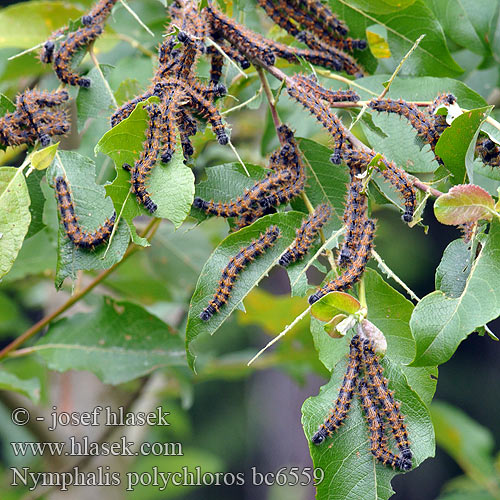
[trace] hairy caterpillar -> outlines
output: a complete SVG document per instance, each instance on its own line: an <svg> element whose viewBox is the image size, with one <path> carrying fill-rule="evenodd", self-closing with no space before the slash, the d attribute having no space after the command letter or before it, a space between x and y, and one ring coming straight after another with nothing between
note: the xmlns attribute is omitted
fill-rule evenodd
<svg viewBox="0 0 500 500"><path fill-rule="evenodd" d="M65 90L50 92L35 90L28 90L17 96L15 112L6 114L0 118L0 142L7 145L18 145L26 143L33 143L38 139L44 147L49 144L50 138L55 135L62 135L68 133L70 126L66 111L50 109L68 100L68 94Z"/></svg>
<svg viewBox="0 0 500 500"><path fill-rule="evenodd" d="M289 183L292 178L292 172L288 169L274 171L269 171L267 176L262 180L257 182L241 196L232 201L226 203L220 202L208 201L198 198L194 198L194 206L210 214L222 217L234 217L239 216L247 212L256 207L258 202L263 199L266 195L273 187L283 185Z"/></svg>
<svg viewBox="0 0 500 500"><path fill-rule="evenodd" d="M287 249L283 255L279 258L279 264L285 267L291 263L301 259L309 250L323 225L327 222L331 215L331 209L327 202L318 206L312 214L308 218L304 220L301 226L296 232L296 237L292 244Z"/></svg>
<svg viewBox="0 0 500 500"><path fill-rule="evenodd" d="M57 76L61 82L75 86L77 85L85 88L89 87L91 83L90 79L80 76L73 71L70 66L71 62L77 51L90 45L102 32L102 26L98 24L90 24L92 25L82 27L75 32L71 32L63 42L55 54L54 59L53 66Z"/></svg>
<svg viewBox="0 0 500 500"><path fill-rule="evenodd" d="M318 97L314 94L308 93L299 85L287 84L287 91L290 96L309 110L328 132L330 133L334 140L334 152L331 158L332 163L337 164L341 164L342 153L346 139L343 125L335 114L325 107Z"/></svg>
<svg viewBox="0 0 500 500"><path fill-rule="evenodd" d="M374 167L380 174L400 192L405 207L405 211L402 217L403 221L408 222L412 221L414 212L416 208L416 193L412 182L406 172L395 165L395 164L382 157L380 161L384 164L382 168L376 165ZM345 154L344 158L349 167L362 171L366 169L370 163L377 155L373 150L369 152L365 152L350 150Z"/></svg>
<svg viewBox="0 0 500 500"><path fill-rule="evenodd" d="M437 108L442 105L448 106L453 105L456 101L456 97L452 94L443 94L438 95L431 105L429 106L427 110L431 117L433 121L433 125L436 132L439 137L445 129L449 126L446 120L446 116L442 115L436 114Z"/></svg>
<svg viewBox="0 0 500 500"><path fill-rule="evenodd" d="M480 157L483 162L489 166L496 167L500 166L500 146L487 137L479 137L476 143L475 150L478 157Z"/></svg>
<svg viewBox="0 0 500 500"><path fill-rule="evenodd" d="M214 50L211 54L210 78L210 82L219 82L221 78L224 65L224 57L221 53L216 50Z"/></svg>
<svg viewBox="0 0 500 500"><path fill-rule="evenodd" d="M164 97L160 103L159 108L161 115L161 124L160 128L161 132L161 142L163 143L163 147L161 151L161 158L163 162L168 163L171 159L175 151L177 128L176 128L179 105L179 101L183 96L182 90L176 87L172 92Z"/></svg>
<svg viewBox="0 0 500 500"><path fill-rule="evenodd" d="M366 195L362 193L363 189L363 183L353 172L348 188L345 209L343 216L343 220L346 231L342 247L340 249L338 259L339 266L345 266L350 264L355 254L359 237L364 225L366 219L367 201Z"/></svg>
<svg viewBox="0 0 500 500"><path fill-rule="evenodd" d="M349 359L346 371L335 403L328 416L320 426L317 432L312 436L311 440L313 444L318 445L322 443L327 437L329 437L341 426L348 414L357 383L360 369L361 357L361 342L359 336L355 335L351 340L350 344Z"/></svg>
<svg viewBox="0 0 500 500"><path fill-rule="evenodd" d="M333 103L346 101L351 102L357 102L360 98L358 94L351 90L342 90L334 91L327 89L320 85L314 77L301 74L297 74L292 77L292 79L296 85L300 86L304 91L313 93L318 97L326 101L331 104Z"/></svg>
<svg viewBox="0 0 500 500"><path fill-rule="evenodd" d="M232 46L228 44L221 42L219 46L228 57L238 64L239 64L242 69L247 69L250 67L250 63L247 58L243 55L236 49ZM211 46L212 47L208 47L207 52L211 54L219 53L218 50ZM211 38L216 38L216 34L215 32Z"/></svg>
<svg viewBox="0 0 500 500"><path fill-rule="evenodd" d="M146 139L143 144L143 148L133 167L127 164L123 164L123 168L131 172L131 179L132 191L136 196L138 202L143 205L150 213L154 213L157 209L157 205L152 200L146 188L146 183L151 171L155 166L160 148L160 137L161 133L159 124L160 122L161 113L157 105L154 105L143 108L147 110L150 118L149 125L146 134Z"/></svg>
<svg viewBox="0 0 500 500"><path fill-rule="evenodd" d="M368 425L370 434L371 452L377 460L386 465L405 471L410 470L412 466L411 457L411 451L408 449L409 454L399 456L392 453L387 447L387 440L385 436L385 428L379 408L375 404L372 398L367 384L365 380L361 380L359 384L359 392L363 409Z"/></svg>
<svg viewBox="0 0 500 500"><path fill-rule="evenodd" d="M193 37L200 40L200 45L208 33L208 27L204 16L198 11L198 2L195 0L175 0L171 5L169 11L172 19L172 23L178 26L181 30L186 32Z"/></svg>
<svg viewBox="0 0 500 500"><path fill-rule="evenodd" d="M297 20L306 26L321 38L329 39L330 31L344 37L348 33L348 29L344 22L340 20L333 14L329 8L317 0L285 0L284 4L288 4L303 12L303 21Z"/></svg>
<svg viewBox="0 0 500 500"><path fill-rule="evenodd" d="M424 113L419 110L417 106L408 103L401 99L397 100L387 99L373 99L368 104L368 106L376 111L381 112L393 113L402 116L408 120L412 127L416 130L418 134L425 142L434 146L437 142L438 137L434 129L433 125L428 119Z"/></svg>
<svg viewBox="0 0 500 500"><path fill-rule="evenodd" d="M206 10L213 28L217 32L232 45L250 59L271 66L275 64L275 56L273 52L267 45L267 40L263 37L249 30L245 27L239 24L216 9L211 5L207 5Z"/></svg>
<svg viewBox="0 0 500 500"><path fill-rule="evenodd" d="M82 24L86 25L95 24L101 24L105 22L109 16L114 6L117 2L117 0L101 0L95 4L91 10L87 15L82 17Z"/></svg>
<svg viewBox="0 0 500 500"><path fill-rule="evenodd" d="M223 271L215 293L212 299L199 316L204 321L208 321L228 300L238 276L249 263L253 261L256 257L265 253L268 248L272 247L280 236L280 229L276 226L270 226L265 233L261 234L257 240L252 241L252 243L239 251L237 255L231 258L228 264Z"/></svg>
<svg viewBox="0 0 500 500"><path fill-rule="evenodd" d="M60 217L63 224L66 235L72 241L75 246L87 249L91 249L107 241L113 229L116 217L116 212L92 233L81 228L75 213L75 209L71 194L66 181L63 177L60 176L55 178L55 190Z"/></svg>
<svg viewBox="0 0 500 500"><path fill-rule="evenodd" d="M356 254L352 259L350 264L340 276L329 282L308 298L309 304L313 304L326 294L335 291L342 291L351 287L360 278L364 271L367 263L371 255L371 251L373 246L373 240L375 228L375 222L371 219L367 219L364 223L356 250Z"/></svg>
<svg viewBox="0 0 500 500"><path fill-rule="evenodd" d="M391 431L401 455L408 467L408 471L411 467L411 461L412 455L408 438L407 428L400 410L400 403L395 401L393 391L388 390L388 381L383 375L383 369L379 362L378 358L370 341L366 338L363 342L362 356L368 382L368 386L388 420Z"/></svg>

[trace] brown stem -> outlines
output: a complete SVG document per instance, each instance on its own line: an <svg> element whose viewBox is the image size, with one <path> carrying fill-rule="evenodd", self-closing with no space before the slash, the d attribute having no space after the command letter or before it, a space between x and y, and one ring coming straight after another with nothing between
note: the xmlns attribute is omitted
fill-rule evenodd
<svg viewBox="0 0 500 500"><path fill-rule="evenodd" d="M293 84L291 78L289 77L279 69L273 66L262 66L266 71L278 79L285 82L288 86ZM347 138L356 149L367 152L371 151L369 147L368 147L352 134L352 132L344 128L344 132ZM433 196L438 197L442 195L443 193L436 189L431 187L417 179L413 177L414 185L417 189L426 192L430 192ZM334 103L336 107L359 107L360 103ZM413 102L418 106L428 106L431 102ZM262 68L258 68L258 72L262 72Z"/></svg>
<svg viewBox="0 0 500 500"><path fill-rule="evenodd" d="M266 76L261 67L257 67L257 72L262 84L265 93L268 101L270 110L274 125L276 130L281 126L281 122L276 109L276 103L268 82Z"/></svg>
<svg viewBox="0 0 500 500"><path fill-rule="evenodd" d="M50 314L43 318L10 343L0 351L0 359L4 358L10 352L31 338L43 328L68 309L90 292L94 288L105 279L118 267L133 254L143 247L131 243L121 260L97 276L94 280L81 290L72 296L62 305ZM150 233L150 238L152 238L162 220L154 218L149 224L140 236L145 237Z"/></svg>

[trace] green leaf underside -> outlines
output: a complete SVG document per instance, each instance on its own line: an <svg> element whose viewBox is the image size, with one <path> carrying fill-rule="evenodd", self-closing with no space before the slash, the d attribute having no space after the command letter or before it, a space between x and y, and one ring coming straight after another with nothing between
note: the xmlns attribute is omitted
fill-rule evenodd
<svg viewBox="0 0 500 500"><path fill-rule="evenodd" d="M416 341L417 349L415 359L412 364L416 366L437 365L443 363L449 359L463 340L477 328L496 318L500 313L500 290L498 286L500 279L500 222L494 221L490 227L490 232L484 245L474 263L464 289L460 296L455 298L446 296L442 291L435 291L423 298L416 307L412 315L410 326Z"/></svg>
<svg viewBox="0 0 500 500"><path fill-rule="evenodd" d="M450 297L459 297L464 290L471 268L471 250L470 245L465 243L461 238L451 242L446 248L444 252L440 263L436 270L435 283L436 290L440 290Z"/></svg>
<svg viewBox="0 0 500 500"><path fill-rule="evenodd" d="M376 151L384 151L384 156L409 172L414 173L419 173L432 172L439 166L429 145L422 145L418 143L417 137L417 133L411 126L408 120L402 117L386 113L381 113L373 112L372 117L374 125L384 132L385 137L374 131L372 127L368 126L365 122L361 122L365 134L372 148Z"/></svg>
<svg viewBox="0 0 500 500"><path fill-rule="evenodd" d="M21 248L31 222L29 193L25 178L22 169L18 169L13 167L0 167L0 277L4 276L11 268Z"/></svg>
<svg viewBox="0 0 500 500"><path fill-rule="evenodd" d="M78 94L76 101L78 120L78 130L81 131L88 119L100 117L100 115L109 116L114 105L113 98L110 88L105 79L113 68L109 64L100 65L100 70L95 67L90 70L86 76L92 81L90 88L79 87Z"/></svg>
<svg viewBox="0 0 500 500"><path fill-rule="evenodd" d="M482 188L478 186L470 184L455 186L447 193L439 197L434 204L434 212L436 217L441 223L451 225L457 225L469 222L475 222L481 219L491 219L495 202L489 193Z"/></svg>
<svg viewBox="0 0 500 500"><path fill-rule="evenodd" d="M457 117L448 128L444 130L436 146L436 154L441 157L444 162L447 169L451 172L453 184L461 184L465 182L467 173L469 176L469 180L473 182L472 174L473 170L472 164L474 160L474 147L477 136L482 125L491 111L492 107L487 105L486 107L470 110ZM459 102L462 107L464 105Z"/></svg>
<svg viewBox="0 0 500 500"><path fill-rule="evenodd" d="M95 165L93 161L74 152L66 151L61 151L57 153L54 163L47 173L50 186L54 186L54 179L61 174L67 179L73 198L76 214L83 229L93 231L103 224L106 219L113 215L113 206L110 199L106 195L104 187L95 183ZM75 280L77 270L91 270L106 269L120 261L128 246L130 235L127 225L120 221L108 250L109 241L92 250L77 248L66 235L62 223L59 224L58 243L58 257L56 277L56 286L59 287L67 276ZM102 258L107 250L106 258Z"/></svg>
<svg viewBox="0 0 500 500"><path fill-rule="evenodd" d="M168 325L139 306L128 302L117 302L109 298L104 298L97 310L90 313L80 313L68 318L64 318L52 324L47 334L38 341L33 348L45 361L50 369L59 371L76 370L85 370L93 372L105 383L118 384L137 378L164 366L181 366L185 364L185 353L182 339Z"/></svg>
<svg viewBox="0 0 500 500"><path fill-rule="evenodd" d="M221 242L204 265L198 280L195 291L191 299L186 334L186 346L188 363L193 369L196 356L196 352L192 345L193 341L200 335L213 334L236 308L250 291L270 270L277 262L280 256L294 239L296 229L301 223L303 214L292 211L291 212L274 214L263 217L250 226L230 235ZM212 298L222 274L222 271L232 257L238 253L240 249L247 246L271 225L277 225L281 232L281 237L276 241L275 245L267 250L265 254L258 257L242 271L236 282L228 302L207 322L202 321L199 316Z"/></svg>
<svg viewBox="0 0 500 500"><path fill-rule="evenodd" d="M101 152L111 157L115 164L117 171L117 175L114 181L106 187L106 192L111 198L118 213L122 212L122 215L129 225L134 236L133 218L140 215L151 215L143 206L138 204L135 196L130 190L130 174L121 167L125 162L133 166L143 147L147 123L148 113L142 108L155 98L149 100L139 104L127 119L122 121L103 136L95 147L96 153ZM147 186L152 198L159 208L153 215L160 218L166 218L173 222L176 227L180 226L189 213L194 197L194 176L190 168L185 165L179 141L174 156L167 165L159 161L152 171Z"/></svg>
<svg viewBox="0 0 500 500"><path fill-rule="evenodd" d="M345 422L335 434L319 446L309 445L314 467L323 468L325 475L324 479L317 487L317 500L356 500L368 498L387 499L393 494L390 482L395 475L399 473L391 468L376 462L370 451L369 430L356 395ZM427 458L434 455L434 433L428 409L419 396L410 388L400 367L384 358L382 362L384 374L389 380L389 388L395 391L395 398L401 402L401 411L405 418L412 449L414 468ZM348 361L344 358L336 367L328 384L322 387L318 396L312 397L305 401L302 408L302 422L308 442L326 417L337 396ZM343 356L349 351L346 344Z"/></svg>

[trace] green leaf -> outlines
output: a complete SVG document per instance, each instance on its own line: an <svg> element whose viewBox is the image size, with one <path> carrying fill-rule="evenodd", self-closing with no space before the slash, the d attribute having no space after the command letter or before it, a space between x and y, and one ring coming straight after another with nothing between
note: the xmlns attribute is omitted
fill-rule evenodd
<svg viewBox="0 0 500 500"><path fill-rule="evenodd" d="M496 10L498 6L496 0L482 0L480 3L475 0L427 0L427 2L433 10L436 16L439 20L447 36L451 38L458 45L480 55L487 55L491 50L489 46L488 35L495 17L493 14Z"/></svg>
<svg viewBox="0 0 500 500"><path fill-rule="evenodd" d="M413 309L413 305L387 283L383 279L377 272L371 269L367 269L364 275L368 314L367 319L383 332L388 344L386 356L400 363L407 363L413 359L415 351L415 344L409 326L409 322ZM341 339L333 339L326 334L323 328L323 323L313 317L311 321L311 332L320 360L330 372L343 356L350 340L347 335Z"/></svg>
<svg viewBox="0 0 500 500"><path fill-rule="evenodd" d="M439 166L429 145L422 146L417 143L417 132L411 126L408 120L402 117L393 114L373 112L371 115L374 125L380 129L385 135L378 133L364 121L361 122L363 131L371 146L376 151L382 151L385 157L394 162L399 166L412 173L421 173L432 172Z"/></svg>
<svg viewBox="0 0 500 500"><path fill-rule="evenodd" d="M30 164L37 170L44 170L48 168L51 164L56 154L58 148L59 142L57 142L46 147L33 153L30 159Z"/></svg>
<svg viewBox="0 0 500 500"><path fill-rule="evenodd" d="M368 426L363 416L359 400L356 395L344 425L326 442L316 447L309 440L327 416L336 398L346 369L347 362L344 358L336 367L329 383L321 388L319 395L305 400L302 409L302 422L309 445L314 467L322 468L325 474L323 481L317 487L316 500L354 500L373 498L380 500L387 500L393 493L390 482L398 472L375 461L370 449ZM381 362L384 367L384 374L389 380L389 387L395 391L395 399L401 402L401 411L405 418L412 449L414 468L427 458L434 455L434 433L428 409L417 393L408 385L406 377L397 364L388 360L386 356ZM347 341L343 350L344 357L348 350Z"/></svg>
<svg viewBox="0 0 500 500"><path fill-rule="evenodd" d="M410 326L417 345L416 357L411 366L438 365L448 360L453 354L460 343L464 339L477 328L500 316L500 291L498 287L500 280L500 223L495 221L491 225L489 234L474 263L462 294L458 297L454 298L449 297L441 291L435 291L423 298L416 307L412 315Z"/></svg>
<svg viewBox="0 0 500 500"><path fill-rule="evenodd" d="M28 189L24 175L23 170L12 167L0 167L0 278L8 272L16 259L28 230L31 219L29 208L30 204L30 199Z"/></svg>
<svg viewBox="0 0 500 500"><path fill-rule="evenodd" d="M426 35L409 59L405 63L402 70L402 74L421 75L432 75L437 77L454 76L460 74L462 70L450 55L441 26L430 9L426 6L422 0L418 0L407 7L388 14L368 13L352 5L351 0L329 0L329 4L334 12L346 22L355 37L364 37L365 29L374 24L379 24L387 29L389 45L392 55L391 59L395 67L406 54L420 35ZM370 5L375 5L373 1ZM378 1L376 5L381 5Z"/></svg>
<svg viewBox="0 0 500 500"><path fill-rule="evenodd" d="M186 334L186 346L188 363L193 369L196 357L196 352L193 348L193 342L201 335L213 334L231 314L246 296L270 270L277 262L280 256L295 238L295 230L301 224L302 214L295 212L288 212L269 215L263 217L251 225L231 234L221 242L205 264L198 280L195 291L191 299ZM274 224L278 226L281 232L281 236L274 245L242 271L235 285L227 304L207 322L200 319L199 315L212 299L223 270L231 258L239 252L241 248L247 246L270 226Z"/></svg>
<svg viewBox="0 0 500 500"><path fill-rule="evenodd" d="M406 363L413 359L415 348L415 343L410 330L409 323L414 308L413 304L384 280L375 270L367 269L364 275L364 279L367 302L368 313L367 318L369 320L383 332L387 340L388 346L386 356L401 363Z"/></svg>
<svg viewBox="0 0 500 500"><path fill-rule="evenodd" d="M78 18L84 12L75 6L63 1L30 1L15 4L5 8L0 13L0 25L3 27L0 35L0 48L7 47L17 47L23 49L30 48L46 40L53 31L67 24L69 20Z"/></svg>
<svg viewBox="0 0 500 500"><path fill-rule="evenodd" d="M447 296L455 298L460 296L463 292L469 275L471 270L471 247L461 238L451 242L446 248L444 252L440 263L436 270L435 283L435 287L445 293Z"/></svg>
<svg viewBox="0 0 500 500"><path fill-rule="evenodd" d="M139 94L143 92L143 87L137 79L133 78L127 78L121 82L114 94L116 100L119 106L132 99Z"/></svg>
<svg viewBox="0 0 500 500"><path fill-rule="evenodd" d="M107 198L104 187L95 183L95 165L93 161L75 152L61 151L57 154L54 162L47 174L49 184L53 185L55 177L62 175L67 179L72 193L76 214L78 216L80 225L86 230L93 231L112 215L113 211L111 200ZM130 235L127 225L120 221L111 240L93 250L77 248L65 234L63 225L59 223L58 244L58 259L55 284L59 288L66 277L75 279L77 270L96 270L107 269L121 260L128 246Z"/></svg>
<svg viewBox="0 0 500 500"><path fill-rule="evenodd" d="M494 440L490 431L476 422L459 409L440 401L434 401L431 406L431 413L436 435L437 442L472 478L492 478L495 474L493 459Z"/></svg>
<svg viewBox="0 0 500 500"><path fill-rule="evenodd" d="M96 146L95 151L104 153L112 158L117 168L117 175L113 182L105 188L107 193L111 198L118 214L120 212L131 228L133 236L136 230L133 228L133 218L140 215L151 215L146 209L137 203L135 196L130 191L130 174L122 169L122 165L126 163L133 165L143 147L148 116L143 107L150 101L139 104L128 118L124 120L105 134ZM149 191L158 207L154 217L166 218L173 222L176 227L180 226L189 213L194 197L194 176L190 168L184 165L182 152L179 143L175 153L168 165L158 162L151 174L148 185Z"/></svg>
<svg viewBox="0 0 500 500"><path fill-rule="evenodd" d="M53 323L46 334L32 348L43 358L50 369L59 371L74 370L87 370L98 376L104 383L117 384L132 380L166 366L185 366L185 354L181 338L165 323L139 306L128 302L118 302L106 296L97 309L90 313L80 313Z"/></svg>
<svg viewBox="0 0 500 500"><path fill-rule="evenodd" d="M311 309L311 315L317 319L326 322L330 321L334 316L342 312L349 314L353 314L361 308L359 301L350 295L344 292L335 291L326 295L313 305Z"/></svg>
<svg viewBox="0 0 500 500"><path fill-rule="evenodd" d="M43 220L43 213L45 202L45 197L42 191L40 184L44 176L44 172L34 170L26 179L27 185L31 202L29 208L31 216L31 222L25 239L27 239L34 235L45 227Z"/></svg>
<svg viewBox="0 0 500 500"><path fill-rule="evenodd" d="M115 100L109 85L106 79L113 67L106 64L101 64L99 69L95 67L90 70L86 76L93 82L89 88L79 87L78 94L76 99L77 113L78 118L77 123L80 132L88 119L96 118L103 115L109 117L113 108L115 107Z"/></svg>
<svg viewBox="0 0 500 500"><path fill-rule="evenodd" d="M449 191L438 198L434 204L434 213L436 217L441 223L449 225L458 225L470 222L475 222L481 219L491 219L495 204L494 200L489 193L479 186L471 184L453 186Z"/></svg>
<svg viewBox="0 0 500 500"><path fill-rule="evenodd" d="M34 403L38 403L40 398L40 382L38 378L23 379L4 369L0 369L0 389L17 392L31 399Z"/></svg>
<svg viewBox="0 0 500 500"><path fill-rule="evenodd" d="M473 169L474 153L476 140L482 125L492 110L492 106L487 106L481 108L470 110L457 117L448 128L446 128L440 137L435 150L437 155L441 157L444 162L447 169L451 172L452 176L451 180L453 184L460 184L466 182L466 174L468 174L470 182L473 182Z"/></svg>

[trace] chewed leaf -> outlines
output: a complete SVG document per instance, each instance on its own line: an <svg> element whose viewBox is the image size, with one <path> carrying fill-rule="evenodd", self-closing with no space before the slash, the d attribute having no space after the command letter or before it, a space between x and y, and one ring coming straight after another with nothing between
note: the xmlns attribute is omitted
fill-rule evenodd
<svg viewBox="0 0 500 500"><path fill-rule="evenodd" d="M205 264L198 280L195 291L191 299L186 334L186 346L188 362L193 369L196 356L192 343L202 334L213 334L238 306L254 286L258 284L262 278L266 276L295 237L296 228L301 224L302 213L292 212L274 214L263 217L250 226L231 234L220 243ZM213 315L208 321L204 321L200 318L200 314L207 306L217 288L223 270L231 258L237 254L241 248L248 246L252 240L257 239L270 225L276 225L280 230L281 236L274 245L248 265L240 274L235 284L227 303L222 306L219 312Z"/></svg>
<svg viewBox="0 0 500 500"><path fill-rule="evenodd" d="M359 301L350 295L344 292L335 291L328 294L323 297L312 306L311 311L312 316L322 321L327 322L340 313L354 314L356 312L360 309L360 305Z"/></svg>
<svg viewBox="0 0 500 500"><path fill-rule="evenodd" d="M391 56L390 48L386 39L373 31L367 30L366 32L367 40L369 44L370 50L377 59L381 59L390 58Z"/></svg>
<svg viewBox="0 0 500 500"><path fill-rule="evenodd" d="M436 217L441 223L449 225L457 225L469 222L474 222L480 219L485 219L490 220L492 216L491 211L494 211L494 201L490 194L481 187L471 184L453 186L449 192L439 197L434 204L434 212Z"/></svg>
<svg viewBox="0 0 500 500"><path fill-rule="evenodd" d="M31 164L35 169L40 170L44 170L50 166L54 158L58 148L59 142L57 142L46 147L40 150L33 153L31 157Z"/></svg>
<svg viewBox="0 0 500 500"><path fill-rule="evenodd" d="M40 354L51 369L61 371L78 369L91 371L105 383L118 384L131 380L165 366L185 366L185 354L181 337L165 323L138 305L128 302L117 302L112 299L105 297L96 310L89 313L81 313L68 318L64 318L52 324L47 334L36 343L33 349Z"/></svg>
<svg viewBox="0 0 500 500"><path fill-rule="evenodd" d="M321 468L324 472L324 478L317 487L317 500L356 500L368 498L376 498L380 500L387 500L393 493L390 482L398 472L375 461L370 451L369 432L358 397L355 396L345 422L333 436L317 446L311 443L311 437L328 415L334 401L336 400L346 367L346 360L342 359L337 365L328 384L322 387L318 396L312 397L305 401L302 408L302 422L315 468ZM411 377L407 377L396 363L384 358L380 363L385 367L384 374L389 380L389 388L395 391L394 398L401 402L401 413L405 416L413 457L413 467L417 466L427 458L434 455L434 432L428 409L420 397L410 386ZM348 342L343 349L344 356L348 350Z"/></svg>

